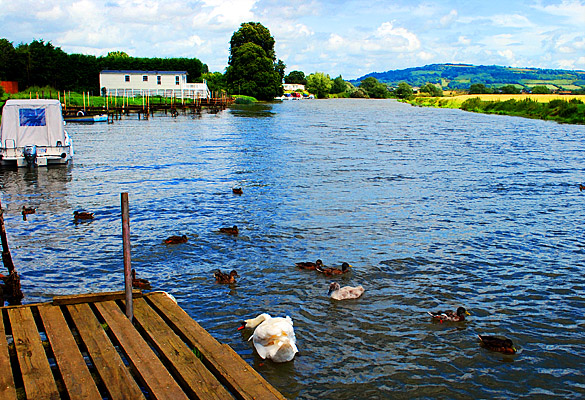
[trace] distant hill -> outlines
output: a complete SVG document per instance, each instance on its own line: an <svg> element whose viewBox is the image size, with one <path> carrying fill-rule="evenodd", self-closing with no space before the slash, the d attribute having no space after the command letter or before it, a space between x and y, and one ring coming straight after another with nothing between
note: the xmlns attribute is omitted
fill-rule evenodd
<svg viewBox="0 0 585 400"><path fill-rule="evenodd" d="M433 64L426 66L368 74L350 82L356 84L368 77L373 77L392 86L396 86L401 82L405 82L414 87L420 87L427 83L439 84L445 89L468 89L471 84L480 83L490 87L498 87L510 84L525 88L544 85L553 91L562 90L574 90L585 89L585 71L552 69L518 68L495 66L477 66L465 64Z"/></svg>

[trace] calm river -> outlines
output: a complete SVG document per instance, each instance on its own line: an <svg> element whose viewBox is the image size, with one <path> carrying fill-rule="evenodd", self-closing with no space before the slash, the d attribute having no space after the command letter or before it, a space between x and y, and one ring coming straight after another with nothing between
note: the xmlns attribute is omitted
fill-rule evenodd
<svg viewBox="0 0 585 400"><path fill-rule="evenodd" d="M578 185L585 182L585 127L511 117L467 113L457 110L418 108L388 100L310 100L237 107L216 114L164 116L143 120L132 117L111 124L67 125L76 150L73 166L39 171L0 170L1 197L13 260L21 274L25 303L49 300L56 295L123 289L120 192L129 192L133 267L157 289L173 293L181 306L220 341L228 344L290 399L485 398L582 398L585 394L585 232L583 225L585 194ZM289 364L262 362L238 328L241 321L263 312L293 318L300 354ZM355 267L339 281L343 285L364 285L366 292L361 299L337 303L326 296L330 279L295 267L294 262L320 259L334 267L346 261ZM487 351L478 345L477 334L507 335L520 351L513 357ZM458 307L463 304L472 314L464 324L433 324L425 311ZM237 270L241 278L232 287L214 283L213 270ZM71 213L84 208L97 216L92 222L75 224ZM164 237L186 233L189 243L173 246L161 244ZM239 226L239 238L217 234L219 226ZM23 205L38 207L37 213L23 222L20 210ZM232 187L243 187L243 196L233 195Z"/></svg>

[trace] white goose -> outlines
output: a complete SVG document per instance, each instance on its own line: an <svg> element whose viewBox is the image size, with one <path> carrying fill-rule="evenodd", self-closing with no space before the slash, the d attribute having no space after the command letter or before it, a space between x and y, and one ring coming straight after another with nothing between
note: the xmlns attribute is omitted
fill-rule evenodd
<svg viewBox="0 0 585 400"><path fill-rule="evenodd" d="M293 329L293 323L290 316L273 318L268 314L264 313L255 318L246 320L238 330L246 328L255 328L253 335L250 337L259 356L263 359L270 359L275 362L284 362L291 361L297 352L295 333Z"/></svg>
<svg viewBox="0 0 585 400"><path fill-rule="evenodd" d="M341 288L337 282L332 282L329 287L328 296L336 300L355 299L360 297L364 293L365 289L361 285L356 287L346 286Z"/></svg>

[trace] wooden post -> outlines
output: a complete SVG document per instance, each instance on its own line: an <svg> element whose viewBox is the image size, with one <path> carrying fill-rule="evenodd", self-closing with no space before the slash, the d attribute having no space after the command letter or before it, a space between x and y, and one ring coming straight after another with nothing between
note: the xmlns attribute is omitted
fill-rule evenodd
<svg viewBox="0 0 585 400"><path fill-rule="evenodd" d="M2 279L5 283L5 284L1 291L1 302L0 307L3 307L7 294L8 296L8 301L10 305L20 305L21 301L24 296L21 290L20 283L20 279L13 263L9 249L7 237L4 223L2 207L0 203L0 235L2 247L2 260L9 273L8 277Z"/></svg>
<svg viewBox="0 0 585 400"><path fill-rule="evenodd" d="M125 280L126 310L126 315L132 322L133 316L133 309L132 286L131 265L130 242L129 213L128 193L124 191L121 195L122 221L123 245L124 273Z"/></svg>

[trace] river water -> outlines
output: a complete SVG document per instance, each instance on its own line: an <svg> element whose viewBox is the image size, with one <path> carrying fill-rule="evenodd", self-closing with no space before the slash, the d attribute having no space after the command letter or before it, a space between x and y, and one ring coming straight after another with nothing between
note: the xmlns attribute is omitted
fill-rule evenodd
<svg viewBox="0 0 585 400"><path fill-rule="evenodd" d="M289 399L485 398L582 398L585 394L585 249L583 222L585 195L577 186L585 181L585 127L511 117L467 113L457 110L418 108L388 100L315 100L234 107L216 114L166 116L162 114L145 121L132 117L111 124L67 125L77 152L71 167L33 170L0 170L1 197L12 255L21 276L26 303L46 301L58 295L123 289L120 192L129 192L133 267L157 289L172 293L184 309L219 340L231 346ZM246 340L249 334L236 331L242 320L263 312L293 318L300 353L288 364L263 363ZM330 278L295 268L294 262L319 259L328 265L353 264L352 272L337 280L343 285L363 285L367 291L359 300L337 302L326 297ZM512 339L519 351L511 357L481 349L476 334L504 335ZM425 312L464 305L472 314L464 324L433 323ZM237 270L241 278L232 286L215 284L212 273L215 269ZM93 222L74 224L72 211L84 209L96 213ZM162 244L164 237L185 233L190 241L174 247ZM218 234L218 227L236 225L241 229L237 238ZM23 205L39 207L36 213L23 222L20 212ZM232 187L243 187L243 196L233 195Z"/></svg>

